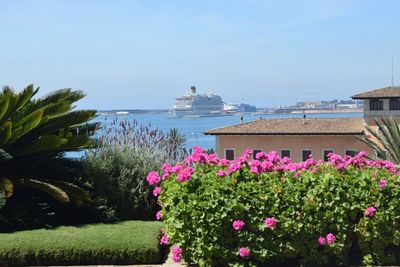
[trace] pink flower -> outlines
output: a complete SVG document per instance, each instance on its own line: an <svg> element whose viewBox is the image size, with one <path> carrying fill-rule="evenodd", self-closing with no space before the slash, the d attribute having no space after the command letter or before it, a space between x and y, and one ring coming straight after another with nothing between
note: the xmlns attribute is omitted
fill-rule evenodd
<svg viewBox="0 0 400 267"><path fill-rule="evenodd" d="M173 246L171 250L172 252L172 258L174 262L181 262L182 258L182 249L178 246Z"/></svg>
<svg viewBox="0 0 400 267"><path fill-rule="evenodd" d="M179 165L174 166L171 170L170 172L178 174L176 173L179 173L183 168L183 166L178 164Z"/></svg>
<svg viewBox="0 0 400 267"><path fill-rule="evenodd" d="M220 159L219 165L224 166L225 167L230 165L231 163L231 161L223 158L224 159Z"/></svg>
<svg viewBox="0 0 400 267"><path fill-rule="evenodd" d="M152 185L159 183L161 180L161 179L158 174L157 172L153 171L148 174L146 179L149 184Z"/></svg>
<svg viewBox="0 0 400 267"><path fill-rule="evenodd" d="M157 220L161 220L162 216L162 210L158 211L156 214L156 218Z"/></svg>
<svg viewBox="0 0 400 267"><path fill-rule="evenodd" d="M157 187L153 190L153 195L156 197L161 193L162 189L163 188L159 186Z"/></svg>
<svg viewBox="0 0 400 267"><path fill-rule="evenodd" d="M376 207L375 209L372 205L371 207L367 207L369 208L365 209L364 215L365 213L365 216L369 217L373 217L375 215L376 209Z"/></svg>
<svg viewBox="0 0 400 267"><path fill-rule="evenodd" d="M327 244L330 245L334 243L335 243L336 239L335 235L331 233L329 233L328 235L327 233L326 240Z"/></svg>
<svg viewBox="0 0 400 267"><path fill-rule="evenodd" d="M258 160L263 160L267 158L267 154L261 151L262 152L259 152L257 153L255 158Z"/></svg>
<svg viewBox="0 0 400 267"><path fill-rule="evenodd" d="M184 182L190 180L191 176L194 172L194 169L192 167L188 167L182 170L181 171L178 175L177 178L178 182Z"/></svg>
<svg viewBox="0 0 400 267"><path fill-rule="evenodd" d="M233 162L228 168L227 173L230 174L234 172L239 171L242 167L241 163L239 162Z"/></svg>
<svg viewBox="0 0 400 267"><path fill-rule="evenodd" d="M385 188L387 184L387 180L382 179L382 180L379 181L379 186L381 189Z"/></svg>
<svg viewBox="0 0 400 267"><path fill-rule="evenodd" d="M243 247L242 246L239 250L239 253L240 257L247 257L249 256L251 252L250 249Z"/></svg>
<svg viewBox="0 0 400 267"><path fill-rule="evenodd" d="M246 149L244 152L244 154L251 155L253 154L253 150L249 149Z"/></svg>
<svg viewBox="0 0 400 267"><path fill-rule="evenodd" d="M170 173L167 172L162 175L162 179L163 181L170 176Z"/></svg>
<svg viewBox="0 0 400 267"><path fill-rule="evenodd" d="M321 245L322 246L327 244L327 239L323 237L319 237L318 240L319 245Z"/></svg>
<svg viewBox="0 0 400 267"><path fill-rule="evenodd" d="M292 163L292 160L288 157L283 157L281 161L282 161L282 163L286 165Z"/></svg>
<svg viewBox="0 0 400 267"><path fill-rule="evenodd" d="M268 153L267 158L269 161L274 162L278 162L279 160L279 155L276 151L272 151Z"/></svg>
<svg viewBox="0 0 400 267"><path fill-rule="evenodd" d="M162 167L163 171L166 172L171 172L171 170L172 168L170 164L164 164Z"/></svg>
<svg viewBox="0 0 400 267"><path fill-rule="evenodd" d="M162 245L165 245L169 243L169 237L168 236L164 234L164 236L163 234L160 240L160 244Z"/></svg>
<svg viewBox="0 0 400 267"><path fill-rule="evenodd" d="M243 230L241 229L245 226L245 222L241 220L235 220L232 225L232 226L236 231Z"/></svg>
<svg viewBox="0 0 400 267"><path fill-rule="evenodd" d="M222 177L226 176L227 174L227 172L223 170L219 170L217 173L217 176Z"/></svg>
<svg viewBox="0 0 400 267"><path fill-rule="evenodd" d="M274 217L268 217L270 218L266 218L264 221L266 227L269 228L274 229L276 227L277 221Z"/></svg>
<svg viewBox="0 0 400 267"><path fill-rule="evenodd" d="M366 157L367 156L367 152L363 151L360 151L357 156L357 157L362 158Z"/></svg>

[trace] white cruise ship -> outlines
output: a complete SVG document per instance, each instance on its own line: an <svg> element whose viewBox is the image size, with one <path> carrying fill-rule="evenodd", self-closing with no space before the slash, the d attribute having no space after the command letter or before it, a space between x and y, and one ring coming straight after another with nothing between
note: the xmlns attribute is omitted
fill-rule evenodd
<svg viewBox="0 0 400 267"><path fill-rule="evenodd" d="M212 93L206 94L198 94L196 91L196 87L192 86L189 92L182 96L176 98L176 102L172 109L172 113L173 117L199 117L216 116L220 116L225 115L224 110L224 103L221 97Z"/></svg>

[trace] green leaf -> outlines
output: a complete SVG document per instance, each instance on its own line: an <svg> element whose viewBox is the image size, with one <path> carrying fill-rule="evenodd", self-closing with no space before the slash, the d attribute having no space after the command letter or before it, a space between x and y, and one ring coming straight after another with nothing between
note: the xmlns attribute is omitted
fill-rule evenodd
<svg viewBox="0 0 400 267"><path fill-rule="evenodd" d="M14 188L12 181L6 178L0 178L0 191L2 195L4 195L5 198L8 198L12 196Z"/></svg>
<svg viewBox="0 0 400 267"><path fill-rule="evenodd" d="M9 141L7 142L10 144L14 143L16 140L34 128L40 123L44 110L40 109L33 112L19 121L14 124L14 129L12 133L12 135Z"/></svg>
<svg viewBox="0 0 400 267"><path fill-rule="evenodd" d="M25 155L27 155L39 152L48 150L49 151L53 151L60 147L68 142L68 139L59 137L60 136L54 135L46 135L39 138L24 146L19 146L8 151L15 157Z"/></svg>
<svg viewBox="0 0 400 267"><path fill-rule="evenodd" d="M5 94L1 94L0 97L0 121L6 112L9 106L10 96L11 95L7 93Z"/></svg>
<svg viewBox="0 0 400 267"><path fill-rule="evenodd" d="M13 157L8 153L4 150L2 149L0 149L0 160L3 161L8 161L12 159Z"/></svg>
<svg viewBox="0 0 400 267"><path fill-rule="evenodd" d="M0 147L4 147L7 143L10 138L11 138L12 132L12 122L10 121L6 121L0 129Z"/></svg>
<svg viewBox="0 0 400 267"><path fill-rule="evenodd" d="M33 179L16 179L14 180L16 185L24 186L36 189L45 192L50 195L58 201L62 203L66 203L70 202L70 199L66 192L60 188L51 184L47 182L37 180Z"/></svg>
<svg viewBox="0 0 400 267"><path fill-rule="evenodd" d="M55 185L63 190L67 193L69 197L71 202L72 202L78 206L82 206L87 203L91 203L92 201L91 197L89 192L74 184L68 182L58 181L53 183L55 184Z"/></svg>

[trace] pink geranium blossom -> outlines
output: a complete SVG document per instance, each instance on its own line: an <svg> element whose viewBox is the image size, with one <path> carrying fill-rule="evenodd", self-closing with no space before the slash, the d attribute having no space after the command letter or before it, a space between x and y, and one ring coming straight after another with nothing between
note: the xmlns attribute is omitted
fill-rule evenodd
<svg viewBox="0 0 400 267"><path fill-rule="evenodd" d="M375 215L376 209L376 207L375 209L372 205L371 207L366 208L364 213L365 215L365 216L369 217L373 217Z"/></svg>
<svg viewBox="0 0 400 267"><path fill-rule="evenodd" d="M192 167L188 167L186 168L181 170L177 177L178 182L184 182L190 180L191 176L194 172L194 169Z"/></svg>
<svg viewBox="0 0 400 267"><path fill-rule="evenodd" d="M167 179L165 178L168 178L170 175L171 174L167 172L162 175L162 179L163 181Z"/></svg>
<svg viewBox="0 0 400 267"><path fill-rule="evenodd" d="M387 180L383 179L379 181L379 186L381 189L385 188L387 184Z"/></svg>
<svg viewBox="0 0 400 267"><path fill-rule="evenodd" d="M149 184L151 185L158 184L161 180L161 179L158 174L157 172L153 171L148 174L146 179Z"/></svg>
<svg viewBox="0 0 400 267"><path fill-rule="evenodd" d="M157 187L153 190L153 195L156 197L161 193L162 189L163 188L159 186Z"/></svg>
<svg viewBox="0 0 400 267"><path fill-rule="evenodd" d="M167 173L171 172L172 168L170 164L164 164L162 167L162 168L164 172L169 172Z"/></svg>
<svg viewBox="0 0 400 267"><path fill-rule="evenodd" d="M269 152L267 156L267 160L273 162L278 162L279 160L279 156L278 152L274 151L270 151L272 152Z"/></svg>
<svg viewBox="0 0 400 267"><path fill-rule="evenodd" d="M277 224L277 220L273 217L268 217L270 218L266 218L264 221L266 227L269 228L273 229L275 228Z"/></svg>
<svg viewBox="0 0 400 267"><path fill-rule="evenodd" d="M245 226L245 222L241 220L235 220L232 225L232 226L236 231L243 230L241 229Z"/></svg>
<svg viewBox="0 0 400 267"><path fill-rule="evenodd" d="M335 235L331 233L329 233L328 235L327 233L326 240L328 245L331 245L335 243L336 239Z"/></svg>
<svg viewBox="0 0 400 267"><path fill-rule="evenodd" d="M182 258L182 252L183 252L181 248L178 246L173 246L171 250L172 254L172 258L174 262L181 262Z"/></svg>
<svg viewBox="0 0 400 267"><path fill-rule="evenodd" d="M157 220L161 220L162 216L162 210L158 211L156 214L156 218Z"/></svg>
<svg viewBox="0 0 400 267"><path fill-rule="evenodd" d="M164 236L163 234L160 240L160 244L162 245L165 245L169 243L169 237L168 236L164 234Z"/></svg>
<svg viewBox="0 0 400 267"><path fill-rule="evenodd" d="M325 237L319 237L318 240L319 245L321 245L322 246L327 244L327 241Z"/></svg>
<svg viewBox="0 0 400 267"><path fill-rule="evenodd" d="M251 252L250 249L243 247L242 246L239 250L239 253L240 257L246 257L250 256Z"/></svg>
<svg viewBox="0 0 400 267"><path fill-rule="evenodd" d="M219 170L217 173L217 176L222 177L226 176L227 174L227 172L223 170Z"/></svg>

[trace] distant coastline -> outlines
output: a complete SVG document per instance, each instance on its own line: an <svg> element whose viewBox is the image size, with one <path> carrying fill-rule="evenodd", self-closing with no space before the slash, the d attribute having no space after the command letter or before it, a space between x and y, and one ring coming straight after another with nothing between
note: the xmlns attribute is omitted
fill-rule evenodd
<svg viewBox="0 0 400 267"><path fill-rule="evenodd" d="M246 114L257 115L282 115L287 114L285 115L296 114L331 114L354 113L362 113L363 109L359 108L357 109L351 108L353 109L339 109L335 110L327 109L296 109L284 112L277 112L277 110L269 110L269 112L265 112L266 108L261 108L256 112L246 112ZM119 115L140 114L164 114L169 112L169 109L122 109L120 110L102 110L98 111L98 115ZM242 115L242 112L236 112L228 115Z"/></svg>

